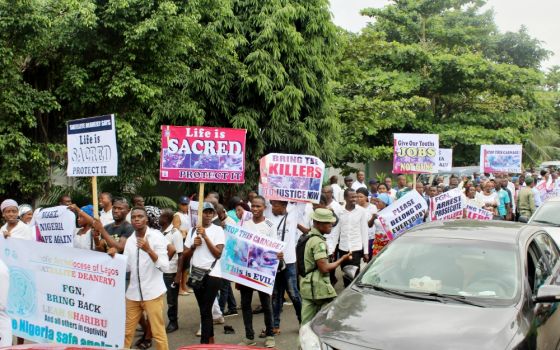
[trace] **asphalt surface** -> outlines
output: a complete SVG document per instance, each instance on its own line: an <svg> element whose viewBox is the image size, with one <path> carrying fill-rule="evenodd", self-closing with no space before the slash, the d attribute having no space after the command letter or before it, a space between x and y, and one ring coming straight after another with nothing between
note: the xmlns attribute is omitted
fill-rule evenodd
<svg viewBox="0 0 560 350"><path fill-rule="evenodd" d="M179 329L168 335L169 349L177 349L183 346L196 344L200 344L200 338L195 336L199 326L199 311L195 296L192 293L187 296L179 296ZM283 350L292 350L297 349L299 334L299 324L293 306L289 304L285 304L281 318L281 334L276 337L276 349ZM245 333L240 309L237 315L225 317L225 324L214 325L215 343L235 344L239 343L244 337ZM253 328L257 334L256 338L257 346L264 347L264 339L258 338L258 334L264 327L263 313L254 315L253 322ZM236 334L224 334L224 325L232 326ZM253 301L253 309L260 304L258 294L254 292ZM240 296L237 290L233 289L238 306L240 308ZM151 347L155 350L155 344Z"/></svg>

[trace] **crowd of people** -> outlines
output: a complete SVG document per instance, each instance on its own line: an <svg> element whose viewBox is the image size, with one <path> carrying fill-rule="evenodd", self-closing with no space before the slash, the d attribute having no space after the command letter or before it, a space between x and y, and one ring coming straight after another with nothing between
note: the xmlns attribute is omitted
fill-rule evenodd
<svg viewBox="0 0 560 350"><path fill-rule="evenodd" d="M319 204L270 201L251 191L245 196L235 196L226 199L212 191L200 202L195 195L178 197L177 208L159 208L146 204L142 195L136 195L129 200L104 192L99 195L99 209L89 205L78 207L67 194L61 197L59 203L75 213L78 220L73 242L75 248L93 250L113 255L122 254L127 257L125 348L132 347L137 324L142 326L143 334L134 344L141 349L151 348L153 341L158 349L168 349L167 334L178 330L179 296L194 293L199 308L200 327L197 333L202 344L214 343L214 323L224 323L224 316L238 315L238 305L233 288L238 290L245 333L240 345L255 345L257 336L263 338L265 347L275 347L275 336L280 335L281 318L285 297L290 299L300 325L309 322L321 307L337 297L334 286L338 283L335 271L352 265L358 270L362 262L367 262L389 242L378 217L379 212L411 191L416 191L430 204L430 199L447 191L459 189L469 204L492 212L494 219L512 221L530 217L541 203L543 190L551 193L560 187L556 171L543 170L539 173L512 175L473 174L469 176L434 177L433 181L412 181L404 175L397 175L395 187L392 178L366 180L364 171L357 172L355 178L347 175L341 185L337 176L332 176L323 188ZM280 260L272 295L223 280L219 261L225 244L225 225L239 225L257 234L284 241L286 248L276 256ZM0 204L4 223L0 230L3 239L39 240L32 227L35 210L28 204L18 205L15 200L7 199ZM0 345L11 345L10 326L6 326L7 293L0 289ZM253 312L264 312L264 327L260 333L254 331ZM259 310L252 310L252 299L256 291L260 303ZM297 255L299 244L304 241L302 257ZM163 314L165 297L167 307L167 326ZM8 272L0 259L0 275ZM197 215L198 205L202 205L202 218ZM347 286L351 281L343 278L343 285Z"/></svg>

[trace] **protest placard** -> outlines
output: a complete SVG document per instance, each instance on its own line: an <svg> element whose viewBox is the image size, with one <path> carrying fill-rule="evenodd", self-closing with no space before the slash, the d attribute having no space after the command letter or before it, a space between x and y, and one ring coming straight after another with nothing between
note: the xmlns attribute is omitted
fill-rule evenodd
<svg viewBox="0 0 560 350"><path fill-rule="evenodd" d="M225 230L226 236L225 246L220 260L222 273L223 278L257 290L268 294L272 294L274 283L279 262L277 254L283 250L285 243L279 240L267 237L238 226L226 226Z"/></svg>
<svg viewBox="0 0 560 350"><path fill-rule="evenodd" d="M113 258L103 253L15 239L0 239L0 258L8 265L10 272L10 281L7 311L11 318L14 335L37 343L54 343L90 346L122 348L124 341L125 309L125 284L126 258L118 254Z"/></svg>
<svg viewBox="0 0 560 350"><path fill-rule="evenodd" d="M45 243L66 245L72 247L73 245L73 239L76 222L76 215L65 206L56 206L58 207L42 208L35 213L33 219L34 225L37 235L41 241Z"/></svg>
<svg viewBox="0 0 560 350"><path fill-rule="evenodd" d="M391 240L395 238L407 230L415 226L423 223L424 216L428 208L426 201L417 191L414 190L409 192L395 202L379 212L378 215L380 221L388 238Z"/></svg>
<svg viewBox="0 0 560 350"><path fill-rule="evenodd" d="M67 138L68 160L67 172L68 176L73 177L108 176L116 176L118 171L118 156L116 140L116 131L114 115L105 115L96 117L67 121Z"/></svg>
<svg viewBox="0 0 560 350"><path fill-rule="evenodd" d="M439 161L438 168L440 172L445 171L449 171L449 173L452 169L452 160L453 150L451 149L445 149L439 148Z"/></svg>
<svg viewBox="0 0 560 350"><path fill-rule="evenodd" d="M318 158L314 156L304 155L283 154L271 153L260 159L260 175L259 192L266 198L270 200L276 200L319 203L322 185L322 181L325 168L325 164Z"/></svg>
<svg viewBox="0 0 560 350"><path fill-rule="evenodd" d="M468 204L466 206L466 218L469 219L484 221L493 219L493 214L492 212L472 205Z"/></svg>
<svg viewBox="0 0 560 350"><path fill-rule="evenodd" d="M460 189L456 188L433 197L430 200L430 217L432 221L443 220L447 220L459 218L463 218L463 211L465 204L463 195Z"/></svg>
<svg viewBox="0 0 560 350"><path fill-rule="evenodd" d="M521 173L522 161L522 145L481 145L480 152L480 173L491 173L495 174L500 173Z"/></svg>
<svg viewBox="0 0 560 350"><path fill-rule="evenodd" d="M437 173L439 161L439 135L435 134L394 134L394 150L393 173L408 174Z"/></svg>
<svg viewBox="0 0 560 350"><path fill-rule="evenodd" d="M167 181L197 182L202 183L244 183L246 129L240 129L182 126L162 126L162 144L160 166L160 180Z"/></svg>

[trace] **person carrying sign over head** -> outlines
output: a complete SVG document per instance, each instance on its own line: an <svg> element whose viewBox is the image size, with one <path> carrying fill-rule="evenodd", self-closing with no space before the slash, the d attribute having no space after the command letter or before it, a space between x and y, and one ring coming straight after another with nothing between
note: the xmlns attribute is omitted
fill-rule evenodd
<svg viewBox="0 0 560 350"><path fill-rule="evenodd" d="M210 202L203 202L202 225L192 229L187 236L185 243L185 249L180 260L174 283L178 284L181 280L181 273L182 267L187 259L191 259L191 268L189 280L189 285L193 288L199 308L201 323L201 344L209 344L214 343L214 336L212 312L212 308L222 283L221 274L220 259L225 242L225 234L221 226L216 225L212 223L215 215L215 208Z"/></svg>
<svg viewBox="0 0 560 350"><path fill-rule="evenodd" d="M339 222L333 231L333 241L338 243L338 256L345 255L351 251L352 257L351 261L346 261L342 264L341 268L347 265L353 265L357 267L359 272L360 261L369 262L368 237L368 212L362 207L356 205L357 199L356 191L352 189L347 189L344 193L346 203L344 208L339 214ZM344 280L345 288L351 281Z"/></svg>
<svg viewBox="0 0 560 350"><path fill-rule="evenodd" d="M304 255L304 261L305 271L301 272L302 277L300 281L300 290L302 298L302 316L301 324L303 325L309 322L323 306L327 304L335 298L337 294L330 281L330 272L335 270L344 262L349 262L352 258L352 252L347 253L337 260L331 263L328 262L328 256L326 240L324 235L331 233L332 227L336 219L331 210L323 208L317 208L312 215L313 223L313 227L308 234L309 238L305 244Z"/></svg>
<svg viewBox="0 0 560 350"><path fill-rule="evenodd" d="M277 234L273 222L268 219L263 215L266 207L266 201L264 197L260 196L255 196L251 203L252 218L244 223L243 227L257 234L270 238L277 239ZM255 335L253 327L253 313L251 307L253 293L255 290L246 286L238 285L241 296L241 300L242 312L245 329L245 339L239 345L251 346L256 344L254 337ZM265 332L266 338L265 343L265 347L271 348L275 347L275 342L273 330L273 318L272 311L271 296L261 291L257 291L258 293L262 308L264 312ZM284 258L284 255L281 251L277 256L279 260Z"/></svg>
<svg viewBox="0 0 560 350"><path fill-rule="evenodd" d="M33 232L30 227L18 219L19 214L19 210L18 205L16 201L11 199L6 199L1 203L0 208L5 223L0 229L1 234L6 238L14 238L28 240L34 240L34 236Z"/></svg>
<svg viewBox="0 0 560 350"><path fill-rule="evenodd" d="M168 342L164 323L163 310L163 299L167 290L164 282L162 269L169 268L169 261L166 241L162 233L148 227L148 217L145 209L136 207L131 212L131 217L134 234L127 238L123 253L127 258L127 271L130 271L130 283L126 291L126 319L124 348L131 347L136 328L145 311L150 321L151 331L158 350L168 350ZM118 250L112 246L109 250L109 255L114 255Z"/></svg>

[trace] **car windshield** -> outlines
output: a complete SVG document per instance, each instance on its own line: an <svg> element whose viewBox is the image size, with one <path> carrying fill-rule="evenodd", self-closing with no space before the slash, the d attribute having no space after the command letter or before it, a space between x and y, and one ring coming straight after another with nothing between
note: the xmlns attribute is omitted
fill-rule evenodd
<svg viewBox="0 0 560 350"><path fill-rule="evenodd" d="M557 214L560 210L560 201L550 201L543 204L536 212L531 219L531 223L547 225L554 226L560 226L560 216Z"/></svg>
<svg viewBox="0 0 560 350"><path fill-rule="evenodd" d="M403 292L409 295L447 296L451 299L456 296L463 300L482 302L486 305L504 306L512 304L517 298L519 287L519 267L516 247L512 244L476 240L418 237L410 236L401 237L390 244L366 269L357 282L357 286L368 286L381 291Z"/></svg>

